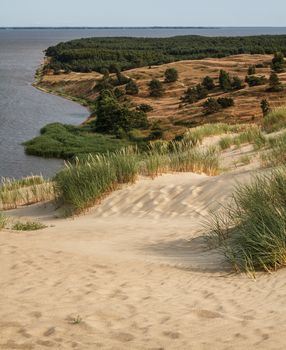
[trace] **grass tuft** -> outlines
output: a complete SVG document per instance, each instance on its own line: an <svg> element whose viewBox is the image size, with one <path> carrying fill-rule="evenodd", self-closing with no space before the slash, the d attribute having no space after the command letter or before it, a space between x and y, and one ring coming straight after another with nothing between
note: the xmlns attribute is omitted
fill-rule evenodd
<svg viewBox="0 0 286 350"><path fill-rule="evenodd" d="M209 237L210 241L216 243L221 247L224 254L228 260L237 271L243 271L254 275L256 270L272 271L286 265L286 168L283 167L274 171L270 174L255 177L251 183L247 185L241 185L237 187L231 204L221 212L213 215L210 222L211 230Z"/></svg>
<svg viewBox="0 0 286 350"><path fill-rule="evenodd" d="M27 222L23 223L21 222L17 222L12 226L12 230L23 231L33 231L43 229L47 227L47 226L41 223L37 222Z"/></svg>
<svg viewBox="0 0 286 350"><path fill-rule="evenodd" d="M270 133L286 128L286 106L282 106L272 110L272 111L265 116L263 120L262 127L265 132Z"/></svg>

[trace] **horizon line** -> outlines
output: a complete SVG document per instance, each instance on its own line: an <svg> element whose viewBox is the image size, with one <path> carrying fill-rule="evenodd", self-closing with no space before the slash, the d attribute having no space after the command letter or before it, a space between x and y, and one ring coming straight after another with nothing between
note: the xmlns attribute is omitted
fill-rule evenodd
<svg viewBox="0 0 286 350"><path fill-rule="evenodd" d="M286 26L0 26L0 29L215 29L213 30L224 28L286 28Z"/></svg>

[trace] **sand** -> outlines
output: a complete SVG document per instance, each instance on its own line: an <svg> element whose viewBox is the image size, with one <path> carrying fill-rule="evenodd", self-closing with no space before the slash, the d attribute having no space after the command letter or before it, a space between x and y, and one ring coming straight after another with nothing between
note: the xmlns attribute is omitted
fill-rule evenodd
<svg viewBox="0 0 286 350"><path fill-rule="evenodd" d="M111 194L98 206L85 215L72 219L59 219L54 207L49 203L22 208L9 212L10 216L38 219L50 227L34 232L22 232L4 231L0 233L0 255L1 277L0 300L0 349L112 349L151 350L168 349L193 350L226 349L285 349L286 343L284 332L286 328L286 270L281 270L273 274L260 274L255 281L244 275L233 274L230 268L218 251L208 249L204 241L205 221L209 216L209 210L219 208L220 204L228 201L236 183L249 180L252 172L246 168L216 177L186 173L160 176L154 180L145 179Z"/></svg>

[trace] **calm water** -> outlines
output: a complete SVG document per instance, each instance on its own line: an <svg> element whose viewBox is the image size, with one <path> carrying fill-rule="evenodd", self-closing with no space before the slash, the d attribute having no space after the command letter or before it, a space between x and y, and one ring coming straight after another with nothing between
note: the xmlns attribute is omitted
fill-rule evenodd
<svg viewBox="0 0 286 350"><path fill-rule="evenodd" d="M57 121L67 123L78 124L87 117L88 111L79 105L61 98L40 92L31 86L35 71L43 56L43 50L56 43L77 38L97 36L131 36L162 37L193 34L211 36L227 36L273 34L286 34L286 28L227 28L205 29L145 29L71 29L55 30L51 29L39 30L0 30L0 176L19 178L33 173L37 174L41 173L46 176L51 176L62 165L61 161L50 159L49 160L25 155L21 143L37 135L40 128L48 123Z"/></svg>

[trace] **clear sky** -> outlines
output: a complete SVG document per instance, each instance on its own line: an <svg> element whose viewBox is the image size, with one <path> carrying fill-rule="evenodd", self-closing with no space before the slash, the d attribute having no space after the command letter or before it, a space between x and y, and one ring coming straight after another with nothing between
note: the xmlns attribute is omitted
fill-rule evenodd
<svg viewBox="0 0 286 350"><path fill-rule="evenodd" d="M0 27L7 26L286 26L286 0L169 0L0 0Z"/></svg>

